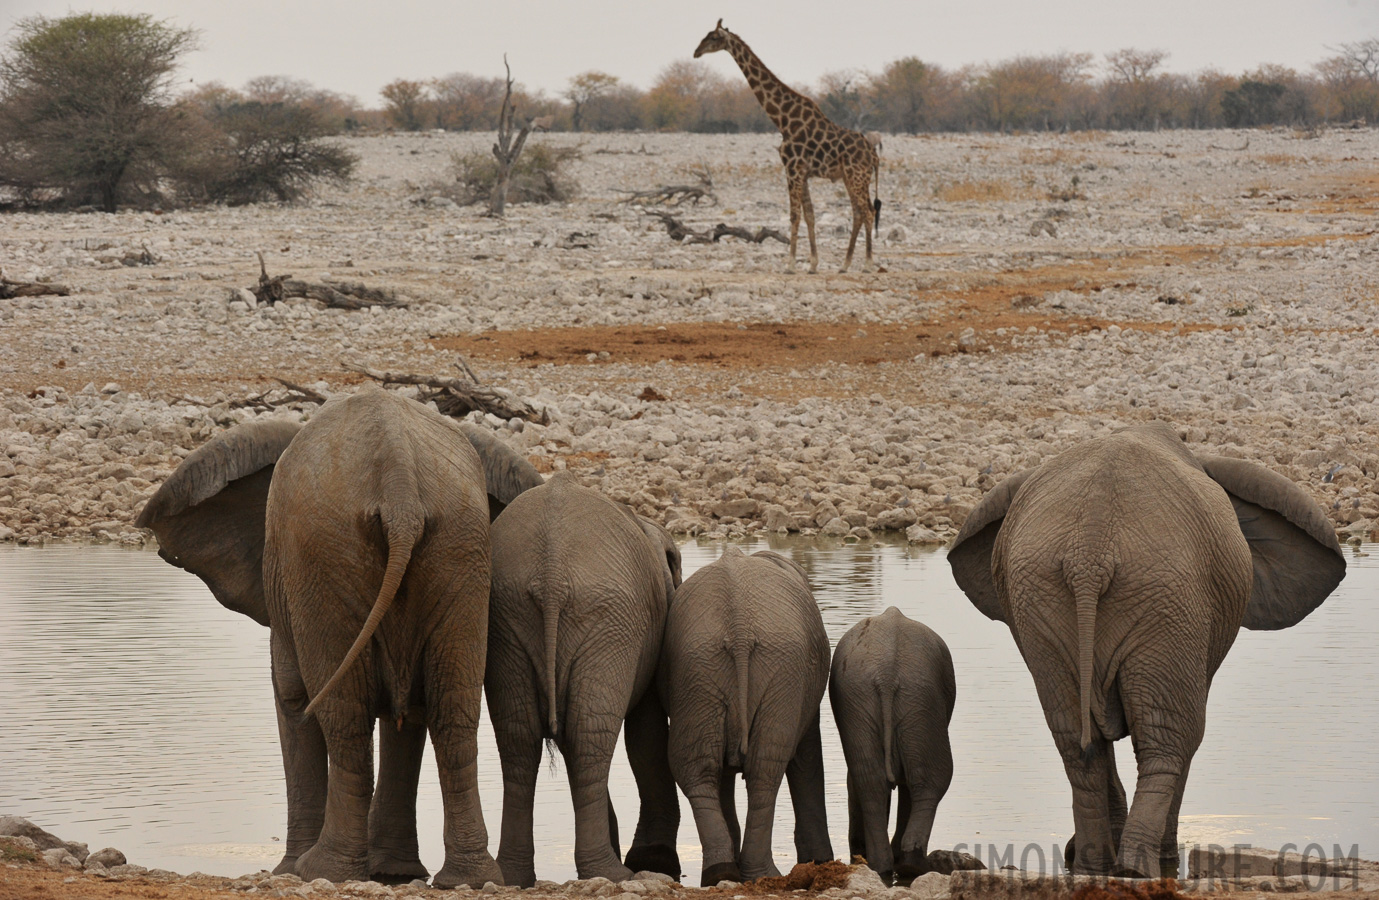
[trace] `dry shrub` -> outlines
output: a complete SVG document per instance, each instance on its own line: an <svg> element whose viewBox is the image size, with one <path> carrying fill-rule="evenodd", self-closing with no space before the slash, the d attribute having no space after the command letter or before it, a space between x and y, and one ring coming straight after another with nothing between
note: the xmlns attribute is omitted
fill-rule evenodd
<svg viewBox="0 0 1379 900"><path fill-rule="evenodd" d="M1291 167L1302 163L1302 158L1293 154L1279 153L1270 153L1253 156L1253 160L1266 164L1266 165Z"/></svg>
<svg viewBox="0 0 1379 900"><path fill-rule="evenodd" d="M1175 879L1167 878L1139 886L1128 882L1118 881L1110 881L1104 884L1090 884L1077 888L1072 895L1072 900L1187 900L1178 890L1178 885Z"/></svg>
<svg viewBox="0 0 1379 900"><path fill-rule="evenodd" d="M944 183L934 187L934 195L936 199L947 202L995 202L1029 198L1030 194L1027 187L1000 180L983 179Z"/></svg>
<svg viewBox="0 0 1379 900"><path fill-rule="evenodd" d="M575 197L579 187L568 171L568 164L582 156L578 148L553 146L543 142L526 146L512 169L507 198L512 203L542 203L563 202ZM463 205L488 201L498 178L498 163L490 152L452 153L451 171L455 179L439 192Z"/></svg>
<svg viewBox="0 0 1379 900"><path fill-rule="evenodd" d="M1080 165L1087 160L1086 154L1079 150L1070 150L1063 148L1045 148L1041 149L1024 149L1019 152L1018 158L1020 163L1024 165Z"/></svg>

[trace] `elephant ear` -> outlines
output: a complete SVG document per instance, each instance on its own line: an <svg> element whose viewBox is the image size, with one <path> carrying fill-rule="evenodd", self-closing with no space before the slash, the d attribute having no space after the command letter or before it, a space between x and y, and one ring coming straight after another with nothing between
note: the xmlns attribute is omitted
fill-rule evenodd
<svg viewBox="0 0 1379 900"><path fill-rule="evenodd" d="M478 454L484 468L487 492L489 500L491 522L519 495L526 490L542 484L544 480L531 463L488 430L469 423L461 423L460 428Z"/></svg>
<svg viewBox="0 0 1379 900"><path fill-rule="evenodd" d="M947 557L957 583L977 609L990 619L1005 622L991 574L992 551L1005 515L1019 488L1035 469L1027 469L1003 480L994 487L970 513L950 547Z"/></svg>
<svg viewBox="0 0 1379 900"><path fill-rule="evenodd" d="M682 584L682 567L681 554L670 533L663 526L639 515L638 520L644 532L656 548L664 554L667 567L667 599Z"/></svg>
<svg viewBox="0 0 1379 900"><path fill-rule="evenodd" d="M135 521L137 527L151 529L159 540L159 555L167 562L201 577L222 606L250 617L264 626L269 624L262 579L266 502L274 465L302 425L282 419L242 424L218 435L187 456L142 509Z"/></svg>
<svg viewBox="0 0 1379 900"><path fill-rule="evenodd" d="M1344 578L1346 568L1341 546L1323 509L1293 481L1259 465L1232 458L1199 455L1198 459L1209 476L1227 491L1251 553L1253 566L1253 586L1242 624L1251 630L1277 630L1295 625L1318 607Z"/></svg>

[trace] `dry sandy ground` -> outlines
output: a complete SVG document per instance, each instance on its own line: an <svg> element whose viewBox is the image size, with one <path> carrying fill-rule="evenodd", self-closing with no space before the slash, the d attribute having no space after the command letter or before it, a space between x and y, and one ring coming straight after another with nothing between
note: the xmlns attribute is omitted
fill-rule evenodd
<svg viewBox="0 0 1379 900"><path fill-rule="evenodd" d="M1305 485L1328 509L1344 539L1367 535L1379 516L1378 393L1379 131L893 136L884 146L878 272L838 274L849 218L840 187L818 182L821 274L785 276L781 243L680 245L620 191L692 180L691 168L708 165L719 202L676 210L691 225L787 226L785 190L772 136L611 135L542 137L582 149L571 171L583 190L570 204L513 207L502 222L435 198L453 151L485 148L486 135L400 135L347 140L362 159L359 181L298 206L145 213L5 216L0 259L7 277L69 284L71 296L0 302L0 538L32 542L73 536L141 542L131 517L180 458L217 430L255 414L235 404L286 379L332 393L358 382L342 360L394 371L452 374L458 352L487 380L551 410L548 427L491 421L545 472L568 467L680 533L730 536L769 527L864 540L876 530L907 529L914 540L943 540L994 482L1093 435L1156 417L1173 423L1195 449L1259 460ZM256 251L264 251L271 272L393 288L414 300L409 309L370 313L323 310L309 300L250 310L233 293L257 280ZM123 265L147 247L155 265ZM271 414L310 416L310 405Z"/></svg>

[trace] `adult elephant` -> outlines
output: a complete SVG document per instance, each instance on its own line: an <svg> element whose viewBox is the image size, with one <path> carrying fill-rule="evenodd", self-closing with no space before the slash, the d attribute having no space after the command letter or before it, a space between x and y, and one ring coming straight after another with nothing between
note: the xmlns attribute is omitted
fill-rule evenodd
<svg viewBox="0 0 1379 900"><path fill-rule="evenodd" d="M1079 872L1156 875L1176 872L1178 815L1191 760L1204 734L1208 688L1241 625L1251 629L1279 629L1294 625L1319 605L1343 579L1346 565L1326 514L1294 483L1260 466L1234 459L1192 455L1170 427L1156 422L1092 440L1000 483L973 509L947 556L958 583L979 611L1008 625L1031 673L1073 791L1075 866ZM1132 736L1139 773L1129 812L1112 753L1113 740Z"/></svg>
<svg viewBox="0 0 1379 900"><path fill-rule="evenodd" d="M562 474L516 498L492 525L493 564L486 694L503 770L504 800L498 861L509 884L534 884L533 801L543 738L554 741L565 759L575 813L575 860L579 877L627 880L634 870L653 870L680 877L676 838L680 810L666 760L666 719L652 685L671 597L680 582L680 553L667 532L596 491L580 486L571 474ZM624 862L606 782L619 730L624 727L627 753L642 797L638 828Z"/></svg>
<svg viewBox="0 0 1379 900"><path fill-rule="evenodd" d="M748 557L730 545L719 560L695 572L678 591L668 622L657 682L662 702L670 717L670 766L676 782L692 804L703 853L702 885L711 887L722 880L738 881L780 875L772 859L771 838L776 799L783 775L788 779L795 816L795 839L798 862L824 862L834 858L826 820L819 708L829 675L829 642L803 568L780 554L765 550ZM734 774L745 775L748 805L745 827L740 833L734 805Z"/></svg>
<svg viewBox="0 0 1379 900"><path fill-rule="evenodd" d="M280 456L303 428L298 423L274 419L246 423L218 434L187 457L144 507L135 523L156 533L163 559L200 577L221 604L266 626L271 625L262 576L268 494ZM368 875L375 880L404 881L428 876L418 854L415 809L416 791L427 726L415 716L381 730L379 778L368 816L369 844ZM324 823L327 789L327 761L324 740L315 730L296 728L279 703L279 724L288 806L288 824L285 854L274 872L295 873L298 858L316 843ZM486 474L487 508L497 510L526 488L542 482L539 474L508 447L474 425L460 425L459 430L477 450ZM343 502L354 490L337 484L326 499ZM451 423L445 441L463 446Z"/></svg>
<svg viewBox="0 0 1379 900"><path fill-rule="evenodd" d="M828 691L847 764L849 854L862 857L888 884L893 876L905 884L929 870L927 846L938 805L951 783L953 763L948 731L956 696L954 668L948 646L934 631L891 607L879 615L865 618L842 636L834 652ZM887 837L891 790L899 792L897 822L893 840Z"/></svg>

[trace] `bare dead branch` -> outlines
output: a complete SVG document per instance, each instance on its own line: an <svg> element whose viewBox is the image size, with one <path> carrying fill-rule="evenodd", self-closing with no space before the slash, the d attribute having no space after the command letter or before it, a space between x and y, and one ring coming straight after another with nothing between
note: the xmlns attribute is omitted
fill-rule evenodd
<svg viewBox="0 0 1379 900"><path fill-rule="evenodd" d="M489 207L486 214L493 217L500 217L504 215L512 168L519 157L530 133L535 130L548 130L553 122L553 117L547 116L528 120L523 123L514 138L514 126L516 111L511 101L513 82L509 65L504 53L504 63L506 75L505 92L498 123L497 139L491 150L498 164L498 175L490 197Z"/></svg>
<svg viewBox="0 0 1379 900"><path fill-rule="evenodd" d="M391 290L371 287L358 283L342 282L334 284L324 284L292 279L290 275L268 276L263 255L260 251L258 255L261 269L258 285L250 289L259 302L265 302L272 305L290 297L303 297L321 302L328 307L356 310L376 306L391 308L408 306L408 302Z"/></svg>
<svg viewBox="0 0 1379 900"><path fill-rule="evenodd" d="M1215 150L1230 151L1237 152L1247 150L1250 144L1250 140L1248 136L1244 139L1244 143L1238 147L1233 147L1221 146L1214 143L1209 143L1207 148Z"/></svg>
<svg viewBox="0 0 1379 900"><path fill-rule="evenodd" d="M347 362L342 364L347 370L361 374L385 384L403 384L419 386L424 389L420 399L423 403L435 400L439 412L459 419L476 409L505 419L518 418L544 425L549 424L549 414L544 408L539 411L526 401L514 400L476 381L469 383L453 377L390 372L375 370L362 365Z"/></svg>
<svg viewBox="0 0 1379 900"><path fill-rule="evenodd" d="M663 185L652 189L618 192L629 194L619 202L631 204L656 203L673 206L679 206L688 201L697 206L701 200L709 200L717 205L718 199L715 193L710 171L704 165L693 171L698 178L698 183L694 185Z"/></svg>

